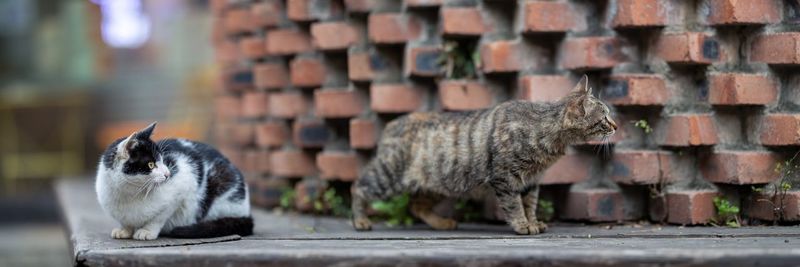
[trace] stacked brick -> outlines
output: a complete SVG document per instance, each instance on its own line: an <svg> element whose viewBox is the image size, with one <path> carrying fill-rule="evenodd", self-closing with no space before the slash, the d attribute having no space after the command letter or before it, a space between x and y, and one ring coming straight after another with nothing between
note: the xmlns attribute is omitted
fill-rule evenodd
<svg viewBox="0 0 800 267"><path fill-rule="evenodd" d="M681 224L706 224L717 214L712 199L722 197L741 207L746 218L770 220L775 216L765 193L751 189L774 182L782 175L775 172L775 165L792 157L800 144L800 58L800 6L794 1L762 0L607 0L601 1L355 0L216 0L211 2L215 19L213 39L221 72L217 103L215 134L224 152L246 172L255 204L265 207L276 206L282 188L294 186L300 196L308 196L331 184L345 185L357 178L359 168L373 155L382 125L402 114L417 111L459 111L486 108L514 98L540 102L555 101L567 93L582 74L588 74L595 94L610 105L621 129L610 140L585 142L570 149L569 153L541 176L545 196L554 202L559 219L603 222L645 219ZM446 41L473 48L480 60L476 78L447 79L439 63ZM800 191L786 191L784 220L800 220Z"/></svg>

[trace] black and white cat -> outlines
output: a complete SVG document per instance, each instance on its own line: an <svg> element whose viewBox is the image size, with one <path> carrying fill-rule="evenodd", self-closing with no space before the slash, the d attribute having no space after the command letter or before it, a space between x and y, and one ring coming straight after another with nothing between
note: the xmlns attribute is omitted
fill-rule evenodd
<svg viewBox="0 0 800 267"><path fill-rule="evenodd" d="M112 231L111 236L116 239L133 238L139 240L152 240L160 236L187 238L215 237L236 234L244 236L252 234L253 224L250 212L248 189L241 173L228 159L208 145L182 139L166 139L155 142L150 139L156 123L129 136L115 141L101 156L96 179L96 191L99 202L104 210L119 222L121 227Z"/></svg>

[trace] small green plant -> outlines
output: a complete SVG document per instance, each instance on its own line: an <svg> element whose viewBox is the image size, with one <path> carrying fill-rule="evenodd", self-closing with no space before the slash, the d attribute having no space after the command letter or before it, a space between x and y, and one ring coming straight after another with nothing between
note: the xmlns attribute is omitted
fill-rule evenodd
<svg viewBox="0 0 800 267"><path fill-rule="evenodd" d="M653 130L647 121L642 119L643 120L633 121L632 122L635 127L642 129L646 134L653 132Z"/></svg>
<svg viewBox="0 0 800 267"><path fill-rule="evenodd" d="M371 207L386 217L386 225L392 227L402 225L409 226L413 224L413 219L409 213L408 209L410 198L409 194L406 194L395 196L385 201L376 201L371 203Z"/></svg>
<svg viewBox="0 0 800 267"><path fill-rule="evenodd" d="M717 218L719 221L714 222L723 222L726 226L731 227L737 228L741 226L740 222L739 215L740 210L738 206L732 204L726 199L719 197L714 197L713 202L717 211Z"/></svg>
<svg viewBox="0 0 800 267"><path fill-rule="evenodd" d="M481 215L475 205L468 200L460 200L454 206L455 210L462 213L464 221L473 221L478 219Z"/></svg>
<svg viewBox="0 0 800 267"><path fill-rule="evenodd" d="M295 190L292 188L287 187L282 190L279 203L281 208L285 209L286 210L291 210L293 206L294 201L296 194Z"/></svg>
<svg viewBox="0 0 800 267"><path fill-rule="evenodd" d="M477 70L480 65L480 53L471 46L466 45L453 41L449 41L444 43L442 51L443 51L438 59L438 63L444 70L446 78L451 79L473 78L476 77Z"/></svg>
<svg viewBox="0 0 800 267"><path fill-rule="evenodd" d="M548 200L542 199L541 198L538 202L536 213L538 219L545 222L548 222L552 220L555 213L554 206L552 202Z"/></svg>
<svg viewBox="0 0 800 267"><path fill-rule="evenodd" d="M793 186L790 180L790 175L799 171L800 171L800 167L796 164L795 160L800 152L799 150L791 159L781 162L776 163L774 170L779 176L777 180L766 187L760 188L753 188L754 192L761 194L764 198L758 199L758 201L766 202L772 206L773 214L773 224L777 225L778 222L783 220L785 216L786 204L786 200L788 193L793 187ZM765 193L766 189L770 191L769 193Z"/></svg>
<svg viewBox="0 0 800 267"><path fill-rule="evenodd" d="M343 197L338 194L335 188L329 188L322 194L322 199L318 199L314 204L314 207L317 212L322 212L328 209L334 216L345 217L350 217L350 210L347 206L345 202Z"/></svg>

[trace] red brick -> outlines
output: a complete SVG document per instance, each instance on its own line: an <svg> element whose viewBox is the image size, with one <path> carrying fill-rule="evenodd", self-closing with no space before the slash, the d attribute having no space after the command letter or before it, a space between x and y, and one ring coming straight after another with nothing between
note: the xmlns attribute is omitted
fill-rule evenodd
<svg viewBox="0 0 800 267"><path fill-rule="evenodd" d="M316 169L314 159L307 153L301 150L287 149L277 150L272 152L269 158L269 168L272 175L284 177L301 177L316 174Z"/></svg>
<svg viewBox="0 0 800 267"><path fill-rule="evenodd" d="M611 68L620 63L627 60L627 56L623 52L623 41L613 37L577 37L573 38L568 38L562 43L560 53L560 66L565 69L574 70L599 69L606 69Z"/></svg>
<svg viewBox="0 0 800 267"><path fill-rule="evenodd" d="M519 71L522 67L522 62L524 58L520 50L520 43L517 41L497 41L484 44L480 46L481 64L481 70L485 73L508 72L512 72Z"/></svg>
<svg viewBox="0 0 800 267"><path fill-rule="evenodd" d="M376 6L375 1L377 0L344 0L344 2L346 9L349 13L369 13Z"/></svg>
<svg viewBox="0 0 800 267"><path fill-rule="evenodd" d="M709 75L709 103L716 105L766 105L777 101L778 93L778 88L776 82L766 75L760 74L730 73L715 73Z"/></svg>
<svg viewBox="0 0 800 267"><path fill-rule="evenodd" d="M221 43L225 42L227 38L227 34L225 30L224 20L220 19L217 19L212 22L211 34L210 39L215 49L218 49Z"/></svg>
<svg viewBox="0 0 800 267"><path fill-rule="evenodd" d="M611 76L608 86L601 91L602 99L613 105L626 106L638 106L655 105L662 106L666 104L670 97L670 94L661 75L641 74L616 74Z"/></svg>
<svg viewBox="0 0 800 267"><path fill-rule="evenodd" d="M296 146L304 148L322 148L327 142L332 140L334 134L322 119L306 118L298 118L293 125L293 142Z"/></svg>
<svg viewBox="0 0 800 267"><path fill-rule="evenodd" d="M242 166L244 165L244 161L243 150L230 146L220 146L219 149L220 153L225 157L235 166Z"/></svg>
<svg viewBox="0 0 800 267"><path fill-rule="evenodd" d="M411 17L398 13L374 13L369 16L368 23L368 30L369 40L378 44L401 44L418 38L421 34L422 26L420 21Z"/></svg>
<svg viewBox="0 0 800 267"><path fill-rule="evenodd" d="M240 58L240 52L238 47L236 43L228 40L223 40L222 42L215 44L217 46L215 50L215 60L223 67L234 65Z"/></svg>
<svg viewBox="0 0 800 267"><path fill-rule="evenodd" d="M587 180L590 176L589 171L591 167L592 157L584 154L571 152L561 157L549 168L544 172L539 182L541 184L568 184L575 183Z"/></svg>
<svg viewBox="0 0 800 267"><path fill-rule="evenodd" d="M324 22L311 24L311 30L313 45L320 50L344 50L360 41L361 37L359 31L354 27L345 22Z"/></svg>
<svg viewBox="0 0 800 267"><path fill-rule="evenodd" d="M241 54L249 58L254 58L252 59L259 58L265 56L264 41L262 37L256 36L248 36L240 39L239 43Z"/></svg>
<svg viewBox="0 0 800 267"><path fill-rule="evenodd" d="M213 15L217 16L221 14L228 8L228 4L229 0L209 0L209 5Z"/></svg>
<svg viewBox="0 0 800 267"><path fill-rule="evenodd" d="M586 220L596 222L610 222L621 221L625 219L624 200L622 193L617 190L601 188L593 189L578 189L572 188L567 196L566 209L562 215L565 219L573 219Z"/></svg>
<svg viewBox="0 0 800 267"><path fill-rule="evenodd" d="M249 25L250 17L250 13L248 9L244 8L234 8L226 11L224 17L224 24L225 30L228 35L240 34L246 32L250 30L250 23Z"/></svg>
<svg viewBox="0 0 800 267"><path fill-rule="evenodd" d="M279 118L295 118L302 115L307 114L308 110L310 107L309 103L303 95L297 92L282 92L280 93L274 93L270 94L268 106L269 110L268 115Z"/></svg>
<svg viewBox="0 0 800 267"><path fill-rule="evenodd" d="M631 28L644 27L663 26L667 25L667 17L666 10L670 9L668 1L650 0L618 0L616 3L616 10L614 18L612 22L613 27L618 28Z"/></svg>
<svg viewBox="0 0 800 267"><path fill-rule="evenodd" d="M241 100L239 97L227 95L219 96L214 98L215 106L215 110L216 118L221 121L231 121L239 116L241 109L239 108L241 105Z"/></svg>
<svg viewBox="0 0 800 267"><path fill-rule="evenodd" d="M369 52L355 52L348 54L348 78L353 81L370 81L375 77L375 73L371 65L371 56Z"/></svg>
<svg viewBox="0 0 800 267"><path fill-rule="evenodd" d="M750 59L751 61L779 65L795 65L800 64L800 33L796 32L789 32L785 33L778 33L761 35L755 38L752 45Z"/></svg>
<svg viewBox="0 0 800 267"><path fill-rule="evenodd" d="M556 102L569 93L574 88L575 83L566 76L558 75L525 75L520 78L520 92L519 99L521 99L536 102Z"/></svg>
<svg viewBox="0 0 800 267"><path fill-rule="evenodd" d="M713 203L713 198L718 194L714 191L667 191L667 197L668 209L667 222L675 224L692 225L708 223L715 215L715 207Z"/></svg>
<svg viewBox="0 0 800 267"><path fill-rule="evenodd" d="M224 70L222 73L222 82L226 92L237 92L249 90L253 89L253 75L251 69L231 69L229 70Z"/></svg>
<svg viewBox="0 0 800 267"><path fill-rule="evenodd" d="M254 128L252 123L240 122L226 125L219 125L217 134L223 137L228 138L230 144L238 146L248 146L253 144L254 138Z"/></svg>
<svg viewBox="0 0 800 267"><path fill-rule="evenodd" d="M356 90L336 89L323 89L315 91L314 96L315 109L314 111L316 116L323 118L349 118L354 117L360 114L364 111L364 102L361 95Z"/></svg>
<svg viewBox="0 0 800 267"><path fill-rule="evenodd" d="M249 118L260 118L266 116L268 111L268 93L261 91L248 91L242 95L242 116Z"/></svg>
<svg viewBox="0 0 800 267"><path fill-rule="evenodd" d="M259 173L261 174L269 172L269 151L260 149L251 149L243 151L243 164L241 167L242 171L248 173Z"/></svg>
<svg viewBox="0 0 800 267"><path fill-rule="evenodd" d="M751 218L769 221L776 220L774 210L777 207L783 207L783 221L800 221L800 191L792 190L793 191L788 191L784 194L779 193L774 196L771 192L757 193L752 194L744 203L743 211L745 215Z"/></svg>
<svg viewBox="0 0 800 267"><path fill-rule="evenodd" d="M759 130L759 136L761 144L769 146L792 146L800 144L800 114L780 113L776 113L774 114L768 114L763 117L761 121L761 126Z"/></svg>
<svg viewBox="0 0 800 267"><path fill-rule="evenodd" d="M711 182L717 183L734 184L762 184L770 182L779 176L774 172L775 164L780 161L778 156L767 151L740 151L724 150L714 152L709 158L701 167L705 179Z"/></svg>
<svg viewBox="0 0 800 267"><path fill-rule="evenodd" d="M405 6L410 7L434 7L442 5L442 3L446 0L404 0L404 2Z"/></svg>
<svg viewBox="0 0 800 267"><path fill-rule="evenodd" d="M256 145L263 148L267 148L280 147L289 140L289 130L286 125L282 122L274 121L266 121L255 124L255 139Z"/></svg>
<svg viewBox="0 0 800 267"><path fill-rule="evenodd" d="M611 169L612 167L611 179L618 183L627 184L657 184L663 181L667 181L670 177L668 172L671 163L669 158L667 152L648 150L633 150L622 149L614 151Z"/></svg>
<svg viewBox="0 0 800 267"><path fill-rule="evenodd" d="M532 33L566 32L572 30L577 30L585 28L585 24L583 15L577 13L568 2L542 1L525 1L524 13L523 32Z"/></svg>
<svg viewBox="0 0 800 267"><path fill-rule="evenodd" d="M440 101L444 109L456 111L471 110L481 109L490 107L495 102L493 94L489 88L477 81L465 80L446 80L439 82L439 91Z"/></svg>
<svg viewBox="0 0 800 267"><path fill-rule="evenodd" d="M377 142L377 138L379 133L377 124L374 120L358 118L350 119L349 129L349 133L350 147L356 149L371 149L375 147Z"/></svg>
<svg viewBox="0 0 800 267"><path fill-rule="evenodd" d="M326 76L326 71L323 63L319 58L305 57L297 57L291 61L290 65L291 81L292 85L299 87L319 87L325 82Z"/></svg>
<svg viewBox="0 0 800 267"><path fill-rule="evenodd" d="M341 16L344 8L340 5L340 1L320 0L287 0L287 6L286 10L288 18L294 21L304 22L328 19Z"/></svg>
<svg viewBox="0 0 800 267"><path fill-rule="evenodd" d="M320 178L328 180L339 180L352 182L358 178L359 171L361 164L360 159L356 153L352 152L325 151L318 154L316 159L317 167L320 171Z"/></svg>
<svg viewBox="0 0 800 267"><path fill-rule="evenodd" d="M710 64L715 62L722 61L726 58L726 54L719 41L715 38L700 32L688 32L684 33L672 33L662 35L658 40L655 47L655 56L669 63L680 64Z"/></svg>
<svg viewBox="0 0 800 267"><path fill-rule="evenodd" d="M488 30L488 28L484 23L484 21L480 11L477 7L447 7L445 8L441 8L441 13L440 17L442 21L442 33L446 35L473 36L479 36Z"/></svg>
<svg viewBox="0 0 800 267"><path fill-rule="evenodd" d="M287 71L285 66L281 63L259 63L254 65L253 70L255 88L260 89L279 89L285 87L288 83L289 74Z"/></svg>
<svg viewBox="0 0 800 267"><path fill-rule="evenodd" d="M280 199L282 194L286 188L291 188L291 186L288 179L282 179L278 177L262 177L251 183L251 192L250 194L252 203L256 206L263 208L273 208L280 205Z"/></svg>
<svg viewBox="0 0 800 267"><path fill-rule="evenodd" d="M265 28L278 26L283 16L283 8L280 0L268 0L266 1L252 3L250 9L250 20L251 30L256 31Z"/></svg>
<svg viewBox="0 0 800 267"><path fill-rule="evenodd" d="M274 30L267 31L266 40L266 51L268 55L291 55L299 53L307 52L312 50L311 41L308 34L299 30L291 29L276 29Z"/></svg>
<svg viewBox="0 0 800 267"><path fill-rule="evenodd" d="M666 121L660 133L659 145L668 146L692 146L713 145L717 143L717 131L711 114L679 114L666 117Z"/></svg>
<svg viewBox="0 0 800 267"><path fill-rule="evenodd" d="M422 89L406 84L372 84L370 88L370 108L374 111L380 113L399 113L412 112L417 110L422 106L424 97L424 92Z"/></svg>
<svg viewBox="0 0 800 267"><path fill-rule="evenodd" d="M781 18L781 12L778 1L768 0L707 0L703 12L707 12L707 23L713 25L730 25L753 24L770 24L780 22Z"/></svg>
<svg viewBox="0 0 800 267"><path fill-rule="evenodd" d="M440 47L436 46L422 46L418 47L406 47L404 70L405 76L436 77L442 74L442 69L440 66L439 59L442 52Z"/></svg>

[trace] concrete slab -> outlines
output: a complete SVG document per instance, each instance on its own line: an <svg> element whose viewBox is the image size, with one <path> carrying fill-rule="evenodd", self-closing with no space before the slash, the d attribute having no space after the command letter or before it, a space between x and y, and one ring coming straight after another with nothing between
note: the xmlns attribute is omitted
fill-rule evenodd
<svg viewBox="0 0 800 267"><path fill-rule="evenodd" d="M458 231L434 231L421 224L406 228L394 228L378 225L370 232L355 232L346 219L290 214L280 215L260 210L253 211L256 224L255 235L243 238L235 236L212 239L159 239L154 241L112 240L108 234L115 223L111 218L103 214L95 200L91 183L88 179L60 181L56 187L70 236L75 263L90 266L153 266L157 265L186 266L263 266L364 265L373 266L422 265L443 266L447 265L480 266L561 264L624 265L652 265L673 264L686 266L731 265L793 265L800 261L800 227L757 227L731 228L621 225L612 227L595 225L553 224L547 233L534 236L517 236L506 225L461 224Z"/></svg>

